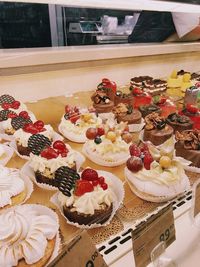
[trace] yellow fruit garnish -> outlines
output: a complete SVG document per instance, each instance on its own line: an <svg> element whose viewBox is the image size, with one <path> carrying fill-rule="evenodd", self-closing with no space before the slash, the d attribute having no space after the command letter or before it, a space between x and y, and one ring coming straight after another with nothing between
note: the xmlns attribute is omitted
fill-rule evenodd
<svg viewBox="0 0 200 267"><path fill-rule="evenodd" d="M183 82L189 82L191 78L191 74L189 73L185 73L183 76Z"/></svg>
<svg viewBox="0 0 200 267"><path fill-rule="evenodd" d="M177 78L177 72L178 71L174 70L173 71L171 74L171 78L175 78L173 79Z"/></svg>
<svg viewBox="0 0 200 267"><path fill-rule="evenodd" d="M92 118L92 114L88 113L84 114L83 115L83 119L86 123L87 122Z"/></svg>
<svg viewBox="0 0 200 267"><path fill-rule="evenodd" d="M162 168L169 168L171 165L171 159L167 156L162 156L159 161L159 163Z"/></svg>
<svg viewBox="0 0 200 267"><path fill-rule="evenodd" d="M117 141L116 140L116 133L112 131L110 131L106 134L106 138L113 142Z"/></svg>

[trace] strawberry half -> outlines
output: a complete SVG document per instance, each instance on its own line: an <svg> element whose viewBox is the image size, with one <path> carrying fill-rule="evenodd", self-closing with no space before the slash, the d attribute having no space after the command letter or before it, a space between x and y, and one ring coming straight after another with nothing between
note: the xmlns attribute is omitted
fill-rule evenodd
<svg viewBox="0 0 200 267"><path fill-rule="evenodd" d="M77 196L81 196L86 193L88 192L92 192L94 189L93 185L88 181L84 180L79 180L78 182L77 180L76 187L74 193Z"/></svg>

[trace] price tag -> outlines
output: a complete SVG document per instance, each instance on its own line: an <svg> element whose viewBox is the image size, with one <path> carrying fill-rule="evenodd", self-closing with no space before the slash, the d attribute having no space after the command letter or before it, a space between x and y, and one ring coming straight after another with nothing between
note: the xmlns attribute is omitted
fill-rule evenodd
<svg viewBox="0 0 200 267"><path fill-rule="evenodd" d="M200 212L200 181L195 185L194 190L194 217L196 217Z"/></svg>
<svg viewBox="0 0 200 267"><path fill-rule="evenodd" d="M64 267L68 266L73 267L108 267L105 262L103 258L98 251L93 243L92 243L90 238L86 231L83 231L77 236L68 244L64 247L62 251L48 266L49 267Z"/></svg>
<svg viewBox="0 0 200 267"><path fill-rule="evenodd" d="M175 241L175 232L174 219L172 206L171 204L160 210L157 214L153 215L145 221L138 225L132 232L133 250L135 261L135 267L146 267L151 261L151 252L160 242L164 241L167 248L171 243Z"/></svg>

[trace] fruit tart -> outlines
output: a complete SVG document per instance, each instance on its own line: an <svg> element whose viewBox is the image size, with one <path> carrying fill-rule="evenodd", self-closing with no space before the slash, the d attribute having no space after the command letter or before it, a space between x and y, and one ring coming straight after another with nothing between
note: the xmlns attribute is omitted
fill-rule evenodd
<svg viewBox="0 0 200 267"><path fill-rule="evenodd" d="M177 131L175 135L176 141L177 141L175 145L176 153L176 155L184 158L185 159L190 161L192 166L200 168L200 130L194 129L192 130L186 130L181 132L181 133Z"/></svg>
<svg viewBox="0 0 200 267"><path fill-rule="evenodd" d="M188 117L184 115L182 115L175 113L173 113L169 115L166 120L167 124L169 124L174 130L174 132L178 131L181 132L185 130L188 130L193 128L193 121Z"/></svg>
<svg viewBox="0 0 200 267"><path fill-rule="evenodd" d="M90 226L96 224L101 225L111 219L119 206L119 204L122 200L120 194L118 194L118 200L115 193L114 188L115 188L114 183L116 182L119 191L124 189L120 181L115 181L114 176L107 172L99 171L89 168L85 168L78 178L78 174L69 177L64 177L60 180L60 184L58 188L60 191L57 197L59 203L61 207L62 212L69 222L75 223L81 226Z"/></svg>
<svg viewBox="0 0 200 267"><path fill-rule="evenodd" d="M37 134L41 134L46 137L51 141L52 141L55 133L53 129L50 125L44 125L44 122L40 120L38 120L33 123L29 123L24 125L23 128L21 128L15 131L14 135L15 143L16 141L17 151L22 155L29 156L31 151L31 150L28 145L29 139L32 135Z"/></svg>
<svg viewBox="0 0 200 267"><path fill-rule="evenodd" d="M59 225L57 215L50 209L41 205L27 205L21 205L10 208L0 214L0 256L0 266L9 267L15 266L22 267L26 267L30 266L39 267L47 266L50 259L58 255L59 245L59 232L58 234Z"/></svg>
<svg viewBox="0 0 200 267"><path fill-rule="evenodd" d="M71 168L75 170L81 165L84 160L83 158L79 159L78 153L72 150L70 146L59 140L58 140L45 147L36 150L31 152L30 156L29 165L34 172L35 180L39 183L47 184L53 186L57 187L59 183L59 175L62 175L62 170Z"/></svg>
<svg viewBox="0 0 200 267"><path fill-rule="evenodd" d="M140 146L133 144L129 147L130 153L130 158L126 161L125 175L127 179L131 189L136 195L145 200L155 202L162 202L167 201L175 197L180 194L189 189L189 181L186 175L184 170L184 166L188 166L189 162L182 159L175 157L174 142L173 138L169 138L166 142L159 146L159 148L150 143L144 143L140 144Z"/></svg>
<svg viewBox="0 0 200 267"><path fill-rule="evenodd" d="M95 127L101 124L102 123L102 119L96 115L96 114L93 109L80 109L77 107L72 107L66 104L65 109L65 113L61 120L61 121L58 128L59 128L60 133L65 137L71 141L79 143L84 143L87 139L85 135L86 132L89 127Z"/></svg>
<svg viewBox="0 0 200 267"><path fill-rule="evenodd" d="M173 128L169 125L166 123L166 119L163 117L158 115L157 113L153 112L145 117L145 126L144 130L143 139L145 141L149 141L153 144L157 146L160 145L168 139L173 135Z"/></svg>
<svg viewBox="0 0 200 267"><path fill-rule="evenodd" d="M132 141L132 135L128 131L127 124L123 122L110 126L106 124L101 126L97 128L89 128L86 133L86 136L89 140L84 144L83 149L83 153L92 161L99 165L106 166L115 167L113 166L118 166L126 162L129 153L128 152L129 145Z"/></svg>
<svg viewBox="0 0 200 267"><path fill-rule="evenodd" d="M131 92L134 97L133 100L133 104L134 108L138 109L141 106L147 105L151 104L152 100L152 96L151 96L147 93L145 92L141 89L140 88L131 86L130 88Z"/></svg>
<svg viewBox="0 0 200 267"><path fill-rule="evenodd" d="M4 110L8 110L13 112L17 114L18 116L21 111L27 111L27 109L26 105L20 102L21 101L14 100L16 99L12 96L5 94L0 96L0 111Z"/></svg>

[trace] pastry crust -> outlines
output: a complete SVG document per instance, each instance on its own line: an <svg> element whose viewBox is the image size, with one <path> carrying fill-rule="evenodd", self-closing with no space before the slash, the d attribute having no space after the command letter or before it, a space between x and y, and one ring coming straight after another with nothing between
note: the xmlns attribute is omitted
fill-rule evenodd
<svg viewBox="0 0 200 267"><path fill-rule="evenodd" d="M19 261L17 267L42 267L46 265L51 257L53 253L55 245L56 239L56 237L55 237L51 240L47 240L48 244L47 242L47 246L46 248L44 257L37 262L33 264L27 264L24 259Z"/></svg>
<svg viewBox="0 0 200 267"><path fill-rule="evenodd" d="M9 208L9 207L17 205L22 203L26 197L27 193L27 191L28 190L24 189L25 190L15 196L11 197L12 204L11 205L7 205L3 207L0 208L0 211L4 209L5 208Z"/></svg>

